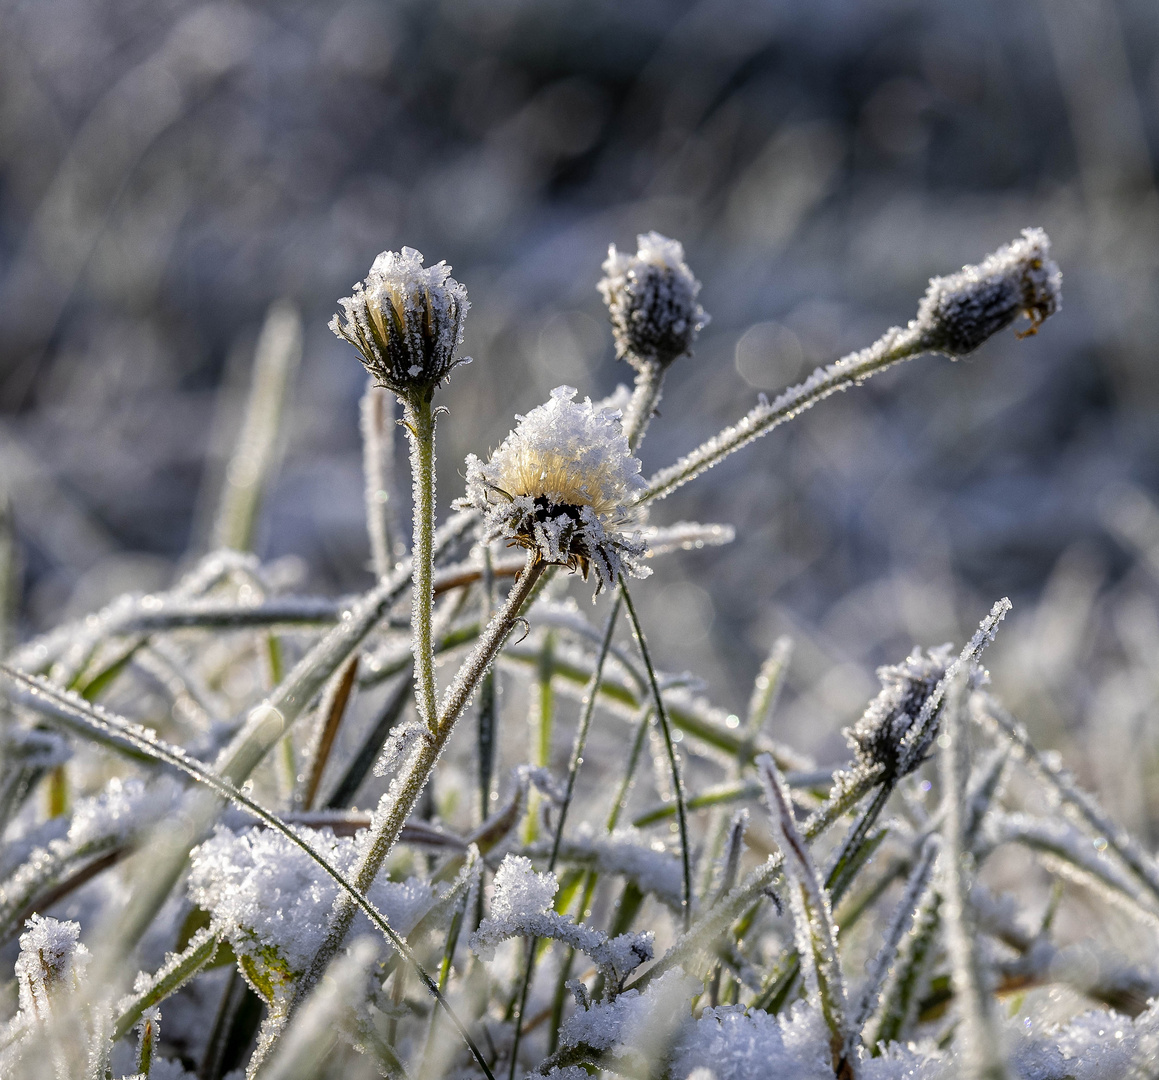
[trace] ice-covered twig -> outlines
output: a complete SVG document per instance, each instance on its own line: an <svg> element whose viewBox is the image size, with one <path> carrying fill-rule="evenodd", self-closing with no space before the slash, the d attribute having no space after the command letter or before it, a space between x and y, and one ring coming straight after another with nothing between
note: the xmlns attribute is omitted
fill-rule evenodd
<svg viewBox="0 0 1159 1080"><path fill-rule="evenodd" d="M939 773L943 790L943 856L940 862L943 905L954 992L963 1024L958 1044L961 1048L963 1075L971 1080L1004 1080L1008 1077L999 1030L975 938L969 895L973 882L975 859L964 834L968 812L966 783L969 755L963 716L966 679L964 673L952 683L942 721L944 742Z"/></svg>
<svg viewBox="0 0 1159 1080"><path fill-rule="evenodd" d="M905 888L883 937L882 944L872 964L865 986L859 999L852 1027L860 1035L879 1004L881 994L890 970L897 958L899 945L912 926L928 887L940 846L938 836L931 836L926 840L906 882Z"/></svg>
<svg viewBox="0 0 1159 1080"><path fill-rule="evenodd" d="M783 778L770 757L763 755L757 761L758 774L764 787L775 838L784 858L784 871L789 881L789 895L793 912L796 943L811 998L817 1002L828 1029L832 1065L838 1080L854 1080L857 1070L857 1054L854 1031L847 1019L848 1007L829 895L805 841L797 827L788 790Z"/></svg>
<svg viewBox="0 0 1159 1080"><path fill-rule="evenodd" d="M1023 237L995 252L978 266L969 267L950 277L933 279L916 317L904 328L892 327L868 348L848 355L825 368L818 368L803 382L781 393L771 402L763 400L735 425L726 429L671 466L654 475L637 501L642 503L664 497L737 450L834 393L859 383L887 367L927 352L943 352L954 357L969 352L1024 313L1031 319L1031 333L1060 306L1061 276L1049 255L1049 240L1041 230L1024 230Z"/></svg>

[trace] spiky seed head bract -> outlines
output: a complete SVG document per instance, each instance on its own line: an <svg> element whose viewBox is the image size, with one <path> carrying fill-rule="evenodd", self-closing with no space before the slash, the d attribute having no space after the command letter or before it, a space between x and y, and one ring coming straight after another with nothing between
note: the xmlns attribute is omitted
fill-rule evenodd
<svg viewBox="0 0 1159 1080"><path fill-rule="evenodd" d="M383 251L375 260L366 279L354 285L352 296L338 300L345 314L345 323L336 314L328 325L333 332L356 347L367 370L379 384L404 397L417 390L431 391L444 381L455 365L469 361L453 356L463 337L463 327L469 304L465 287L450 276L450 268L444 261L424 268L422 253L405 246L401 252Z"/></svg>
<svg viewBox="0 0 1159 1080"><path fill-rule="evenodd" d="M1034 335L1043 321L1061 308L1061 271L1050 255L1050 241L1043 229L1023 229L1021 237L997 250L977 266L967 266L953 275L932 278L919 308L915 324L923 331L926 348L955 357L971 353L991 336L1010 325L1022 314L1031 322L1021 336Z"/></svg>
<svg viewBox="0 0 1159 1080"><path fill-rule="evenodd" d="M637 562L646 549L639 537L622 531L633 494L644 486L638 459L633 456L620 425L618 412L595 409L589 398L577 404L575 388L564 386L553 389L550 400L526 414L485 464L472 454L466 461L467 494L462 504L482 511L487 519L489 537L501 537L535 552L545 562L580 570L586 578L590 568L595 570L597 588L612 587L621 571L642 577L649 573Z"/></svg>
<svg viewBox="0 0 1159 1080"><path fill-rule="evenodd" d="M699 332L710 320L696 300L701 286L685 262L683 247L679 242L653 231L637 236L638 250L634 256L618 252L613 244L603 265L605 276L596 286L609 310L617 356L638 368L654 362L666 366L690 350Z"/></svg>
<svg viewBox="0 0 1159 1080"><path fill-rule="evenodd" d="M916 768L921 761L921 755L906 754L905 738L921 712L922 708L954 659L953 649L949 644L928 650L925 656L917 647L901 664L882 666L876 672L883 686L856 724L842 732L854 751L858 766L866 769L881 770L884 779L895 780Z"/></svg>

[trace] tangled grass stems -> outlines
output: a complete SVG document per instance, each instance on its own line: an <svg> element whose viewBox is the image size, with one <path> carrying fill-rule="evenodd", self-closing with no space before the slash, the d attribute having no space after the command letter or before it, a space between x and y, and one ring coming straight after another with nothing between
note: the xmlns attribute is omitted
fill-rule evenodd
<svg viewBox="0 0 1159 1080"><path fill-rule="evenodd" d="M130 747L137 753L175 768L220 796L237 804L305 853L337 884L350 903L361 910L414 969L428 991L448 1016L488 1080L495 1080L486 1060L463 1023L407 944L390 926L385 917L348 878L333 866L293 829L230 782L187 755L180 748L165 743L150 732L104 710L98 710L68 695L44 680L0 664L0 674L27 691L25 703L52 717L67 714L86 727L104 736L104 741Z"/></svg>

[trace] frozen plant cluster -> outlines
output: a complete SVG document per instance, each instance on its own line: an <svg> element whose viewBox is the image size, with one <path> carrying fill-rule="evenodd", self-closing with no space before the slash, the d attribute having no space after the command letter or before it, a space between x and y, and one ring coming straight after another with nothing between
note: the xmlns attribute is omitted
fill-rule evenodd
<svg viewBox="0 0 1159 1080"><path fill-rule="evenodd" d="M1038 751L983 665L1009 647L995 638L1011 604L999 599L960 648L926 644L879 670L880 692L843 716L850 760L822 763L779 740L785 698L823 690L799 684L788 640L777 641L751 686L732 688L746 715L732 713L696 673L672 671L653 642L639 579L670 552L749 542L726 524L660 520L659 502L727 456L835 393L927 351L964 355L1024 314L1033 329L1059 309L1059 276L1045 234L1033 229L976 266L932 282L914 320L791 386L649 478L638 456L671 365L690 350L706 317L680 243L650 232L633 256L611 251L601 283L617 353L636 367L634 383L599 405L566 386L521 418L490 457L468 456L465 493L442 518L435 491L437 391L456 362L468 306L464 287L412 249L382 253L333 324L371 373L360 415L373 580L355 597L300 596L286 567L231 548L202 557L170 590L127 597L16 648L5 658L0 763L0 932L13 972L0 1034L0 1075L16 1080L478 1078L623 1076L661 1080L1108 1080L1153 1078L1159 1057L1159 861L1049 754ZM298 357L283 320L265 335L238 454L252 479L222 499L220 537L250 537L284 409L267 399ZM391 393L401 399L413 494L409 550L397 521ZM593 619L568 591L590 574L604 598Z"/></svg>

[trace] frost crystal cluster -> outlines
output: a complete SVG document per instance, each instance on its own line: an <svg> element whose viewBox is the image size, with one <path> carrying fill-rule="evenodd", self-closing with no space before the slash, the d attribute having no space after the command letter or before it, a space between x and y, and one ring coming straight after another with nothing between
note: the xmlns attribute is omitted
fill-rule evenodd
<svg viewBox="0 0 1159 1080"><path fill-rule="evenodd" d="M666 366L690 351L700 331L710 320L697 301L701 285L687 265L681 243L652 231L637 237L638 249L634 255L618 252L613 243L603 266L605 276L598 284L598 289L608 308L617 356L638 367L652 363Z"/></svg>
<svg viewBox="0 0 1159 1080"><path fill-rule="evenodd" d="M469 304L465 287L450 276L450 268L444 261L425 268L421 252L406 246L400 252L384 251L376 258L366 279L353 285L353 295L338 301L346 315L344 323L336 314L329 324L333 333L358 348L364 367L379 384L403 396L415 390L432 390L445 380L454 366L467 361L453 358L463 336L463 327Z"/></svg>
<svg viewBox="0 0 1159 1080"><path fill-rule="evenodd" d="M1024 229L1021 237L991 254L979 265L967 266L953 275L933 278L919 307L915 325L922 331L926 347L956 357L971 353L991 336L1010 325L1022 314L1031 321L1025 335L1033 335L1044 320L1061 308L1061 271L1050 255L1050 240L1042 229Z"/></svg>
<svg viewBox="0 0 1159 1080"><path fill-rule="evenodd" d="M907 754L906 739L928 699L954 659L952 645L931 648L927 654L916 648L901 664L881 666L876 670L883 687L855 724L843 732L855 752L857 764L864 769L875 771L891 782L920 764L920 755Z"/></svg>
<svg viewBox="0 0 1159 1080"><path fill-rule="evenodd" d="M15 964L21 1012L28 1016L43 1020L50 1015L53 998L59 993L73 990L89 960L88 950L79 941L80 925L73 921L60 921L35 914L28 920L26 930L19 938L20 952Z"/></svg>
<svg viewBox="0 0 1159 1080"><path fill-rule="evenodd" d="M305 971L320 944L339 887L331 878L317 875L317 862L276 832L254 828L238 834L220 826L212 837L193 851L188 891L191 900L211 915L213 928L230 942L251 985L269 1001L280 1000ZM370 888L369 897L397 931L405 936L430 907L435 897L430 885L412 878L402 883L380 879ZM360 855L356 838L336 837L330 829L304 830L300 833L331 865L348 874ZM359 928L366 933L371 929L363 917Z"/></svg>
<svg viewBox="0 0 1159 1080"><path fill-rule="evenodd" d="M576 389L562 385L551 392L551 400L527 413L485 464L472 454L466 461L467 494L463 503L485 513L488 533L535 552L543 562L580 570L586 578L590 569L595 571L598 588L612 586L622 572L646 577L646 570L637 562L646 549L637 536L623 531L632 497L644 486L638 459L634 457L622 432L618 413L595 409L590 399L575 403Z"/></svg>

